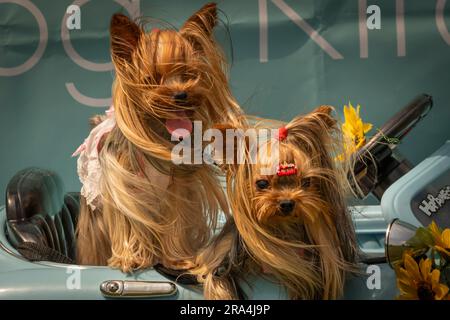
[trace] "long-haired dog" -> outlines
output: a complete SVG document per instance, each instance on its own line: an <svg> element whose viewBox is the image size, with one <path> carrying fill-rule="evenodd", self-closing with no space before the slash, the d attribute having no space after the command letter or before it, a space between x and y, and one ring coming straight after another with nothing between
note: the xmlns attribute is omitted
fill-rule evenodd
<svg viewBox="0 0 450 320"><path fill-rule="evenodd" d="M94 119L96 126L79 150L78 170L83 184L80 215L77 227L77 259L79 264L106 265L126 271L162 264L170 268L186 268L190 266L198 250L208 242L215 227L219 210L228 211L228 204L218 178L219 172L215 167L205 164L186 164L174 165L171 152L177 141L189 138L194 140L193 121L201 121L203 131L217 123L238 121L241 112L228 88L225 57L213 38L213 29L218 20L216 5L211 3L203 7L186 21L180 30L164 29L145 30L145 25L135 23L124 15L114 14L110 26L111 54L116 73L116 78L113 85L113 107L108 116Z"/></svg>
<svg viewBox="0 0 450 320"><path fill-rule="evenodd" d="M251 161L251 149L248 144L243 163L231 167L227 185L227 191L233 215L221 232L197 258L197 268L191 271L204 286L205 297L209 299L236 299L246 297L240 285L251 275L261 275L274 278L287 288L287 292L292 299L336 299L342 295L346 272L353 272L357 255L357 248L353 225L346 206L345 197L347 185L345 162L336 160L336 155L341 153L338 130L335 119L330 114L332 107L323 106L306 115L297 117L280 129L276 139L269 139L258 147L256 161Z"/></svg>

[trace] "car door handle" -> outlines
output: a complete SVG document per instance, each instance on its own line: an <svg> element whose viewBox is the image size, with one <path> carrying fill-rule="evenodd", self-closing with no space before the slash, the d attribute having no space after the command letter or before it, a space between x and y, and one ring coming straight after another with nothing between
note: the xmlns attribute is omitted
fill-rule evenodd
<svg viewBox="0 0 450 320"><path fill-rule="evenodd" d="M104 296L108 297L121 298L119 297L142 298L149 297L149 298L175 295L177 292L177 288L175 284L171 282L157 281L139 281L117 280L108 280L101 283L100 290Z"/></svg>

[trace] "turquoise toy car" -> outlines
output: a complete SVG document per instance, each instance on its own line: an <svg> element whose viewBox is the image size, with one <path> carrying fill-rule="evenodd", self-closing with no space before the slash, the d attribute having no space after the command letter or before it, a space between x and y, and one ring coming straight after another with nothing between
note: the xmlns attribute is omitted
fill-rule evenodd
<svg viewBox="0 0 450 320"><path fill-rule="evenodd" d="M129 298L164 299L203 299L202 288L192 279L160 266L130 274L106 267L75 265L75 229L79 207L79 193L66 193L62 181L55 172L37 168L28 168L17 173L8 184L5 206L0 207L0 299L112 299ZM361 160L355 166L355 173L365 194L371 193L381 200L381 205L350 207L362 254L360 275L348 277L344 299L393 299L397 294L395 274L386 262L384 245L386 229L392 220L398 218L417 226L426 225L433 219L443 226L450 226L450 216L439 213L448 209L450 201L443 204L438 208L432 203L434 195L450 185L450 141L432 155L412 169L406 160L400 161L394 150L396 145L382 139L387 137L401 140L420 119L431 109L432 101L429 95L420 95L404 108L381 128L380 133L374 136L359 153ZM250 299L287 299L285 289L263 277L249 280L244 289ZM363 161L368 159L369 150L371 161Z"/></svg>

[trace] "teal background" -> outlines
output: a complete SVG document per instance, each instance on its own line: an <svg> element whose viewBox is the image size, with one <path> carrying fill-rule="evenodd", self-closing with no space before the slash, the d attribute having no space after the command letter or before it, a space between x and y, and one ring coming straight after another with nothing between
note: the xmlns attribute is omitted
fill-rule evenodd
<svg viewBox="0 0 450 320"><path fill-rule="evenodd" d="M450 47L438 32L435 17L436 0L405 0L406 57L398 57L395 12L395 0L367 1L368 5L375 4L381 7L381 30L368 30L369 58L359 58L358 0L284 0L287 4L324 37L345 59L333 60L297 26L271 1L267 1L268 23L268 62L260 63L259 22L259 2L255 0L227 0L218 2L220 8L227 14L231 43L223 26L217 29L217 37L230 57L232 50L231 88L243 108L249 113L261 116L287 120L320 104L332 104L340 111L345 103L361 104L363 118L378 127L418 93L429 93L434 97L435 107L428 117L406 138L399 150L414 163L418 163L450 138ZM72 153L88 134L88 118L94 114L103 112L105 108L91 107L78 103L66 90L65 83L72 82L85 95L97 98L110 97L113 72L96 72L85 70L73 62L64 50L61 39L61 21L71 1L32 0L44 16L48 27L48 42L43 56L31 70L16 76L0 76L0 195L4 194L6 184L16 171L28 166L39 166L52 169L61 174L69 191L79 190L80 186L76 173L76 159L70 157ZM39 36L38 26L32 14L22 7L12 3L0 3L0 67L11 67L19 65L29 58L38 45ZM109 19L114 12L126 10L111 0L94 0L81 7L81 30L69 31L73 46L81 56L94 62L106 62L110 61L108 31ZM166 21L178 27L206 1L140 0L141 14ZM450 2L444 12L447 28L450 28Z"/></svg>

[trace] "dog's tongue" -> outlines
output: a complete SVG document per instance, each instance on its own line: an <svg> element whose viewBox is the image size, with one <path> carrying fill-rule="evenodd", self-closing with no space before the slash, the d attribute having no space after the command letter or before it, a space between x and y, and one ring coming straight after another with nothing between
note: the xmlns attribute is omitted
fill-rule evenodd
<svg viewBox="0 0 450 320"><path fill-rule="evenodd" d="M175 114L179 117L176 119L167 119L165 123L166 128L169 133L179 139L181 138L183 139L189 135L192 131L192 121L190 120L189 119L184 111L179 111Z"/></svg>

